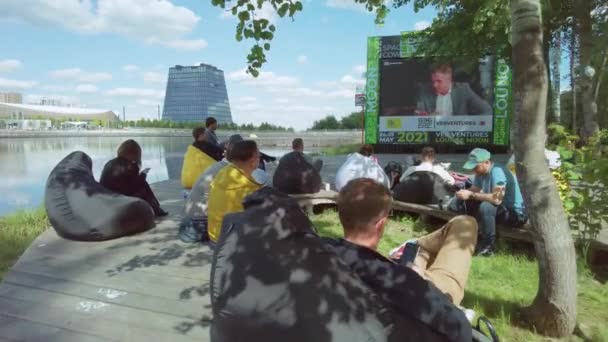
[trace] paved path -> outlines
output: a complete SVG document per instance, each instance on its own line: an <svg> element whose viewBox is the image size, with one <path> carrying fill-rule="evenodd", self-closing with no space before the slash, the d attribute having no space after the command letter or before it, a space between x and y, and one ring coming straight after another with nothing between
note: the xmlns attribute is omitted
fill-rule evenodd
<svg viewBox="0 0 608 342"><path fill-rule="evenodd" d="M69 241L58 237L53 229L48 230L36 239L6 276L0 287L0 341L78 341L209 341L210 305L208 291L211 252L206 246L185 244L176 238L183 201L179 181L167 181L152 185L163 206L171 215L159 221L156 227L146 233L111 241L90 243Z"/></svg>

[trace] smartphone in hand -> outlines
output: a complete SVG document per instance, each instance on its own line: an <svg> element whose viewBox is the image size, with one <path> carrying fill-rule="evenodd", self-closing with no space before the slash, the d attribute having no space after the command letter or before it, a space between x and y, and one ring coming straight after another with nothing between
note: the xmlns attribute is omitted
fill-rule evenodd
<svg viewBox="0 0 608 342"><path fill-rule="evenodd" d="M419 252L419 245L414 241L410 242L407 242L404 248L400 260L399 258L399 263L405 266L409 266L413 264Z"/></svg>

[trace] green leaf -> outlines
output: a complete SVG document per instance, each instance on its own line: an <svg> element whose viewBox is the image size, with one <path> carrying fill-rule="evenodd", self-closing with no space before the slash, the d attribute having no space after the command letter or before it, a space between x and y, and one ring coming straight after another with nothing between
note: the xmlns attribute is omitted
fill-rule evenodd
<svg viewBox="0 0 608 342"><path fill-rule="evenodd" d="M275 32L276 28L275 26L271 24L268 28L271 32Z"/></svg>
<svg viewBox="0 0 608 342"><path fill-rule="evenodd" d="M289 9L289 4L285 3L286 4L281 5L277 12L280 17L284 17Z"/></svg>
<svg viewBox="0 0 608 342"><path fill-rule="evenodd" d="M250 16L249 12L243 11L238 14L238 19L241 21L246 21L250 20Z"/></svg>
<svg viewBox="0 0 608 342"><path fill-rule="evenodd" d="M249 3L248 5L247 3L247 8L250 12L251 11L255 10L255 6L253 4Z"/></svg>
<svg viewBox="0 0 608 342"><path fill-rule="evenodd" d="M238 10L238 9L236 6L231 9L232 15L236 15Z"/></svg>
<svg viewBox="0 0 608 342"><path fill-rule="evenodd" d="M264 49L268 51L269 49L270 51L270 44L269 43L265 43L264 45Z"/></svg>
<svg viewBox="0 0 608 342"><path fill-rule="evenodd" d="M295 5L296 11L301 11L303 10L303 6L302 2L296 2Z"/></svg>

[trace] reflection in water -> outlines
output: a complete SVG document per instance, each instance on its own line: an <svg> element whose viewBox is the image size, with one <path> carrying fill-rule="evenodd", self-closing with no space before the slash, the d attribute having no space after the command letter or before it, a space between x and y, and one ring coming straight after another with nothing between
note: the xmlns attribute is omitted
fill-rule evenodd
<svg viewBox="0 0 608 342"><path fill-rule="evenodd" d="M121 142L127 139L122 137L67 137L69 138L0 139L0 176L3 180L0 184L0 215L4 215L19 209L37 207L42 204L46 180L51 170L56 166L58 162L71 152L80 150L88 154L93 159L93 173L97 180L106 162L115 157L117 148ZM136 139L141 146L143 151L142 160L143 167L151 168L148 177L149 182L156 182L169 179L169 172L165 161L168 156L175 155L180 160L175 160L181 170L181 156L191 139L187 137L141 137Z"/></svg>
<svg viewBox="0 0 608 342"><path fill-rule="evenodd" d="M93 159L93 174L98 181L103 167L107 161L115 157L117 148L127 137L65 137L63 138L18 138L0 139L0 176L3 181L0 184L0 216L22 209L35 208L42 204L45 184L50 172L65 156L74 151L79 150L88 154ZM139 137L135 139L142 148L142 168L151 168L147 178L150 183L171 179L180 179L183 155L187 147L193 140L189 137ZM285 151L273 150L267 151L263 150L274 156L281 156Z"/></svg>

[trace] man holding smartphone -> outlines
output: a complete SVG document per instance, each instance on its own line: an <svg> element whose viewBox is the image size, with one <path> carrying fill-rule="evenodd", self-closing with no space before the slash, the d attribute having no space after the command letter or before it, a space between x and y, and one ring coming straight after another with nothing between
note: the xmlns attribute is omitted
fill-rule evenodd
<svg viewBox="0 0 608 342"><path fill-rule="evenodd" d="M361 178L350 181L340 192L338 199L338 209L340 220L344 229L344 239L337 240L327 239L328 245L341 259L355 273L389 305L400 314L416 319L432 327L451 341L471 341L471 327L465 315L457 306L462 300L466 283L477 238L477 222L470 216L458 216L449 221L443 228L417 240L413 252L405 251L413 261L410 266L395 262L383 256L376 251L385 227L391 207L391 195L385 187L370 179Z"/></svg>

